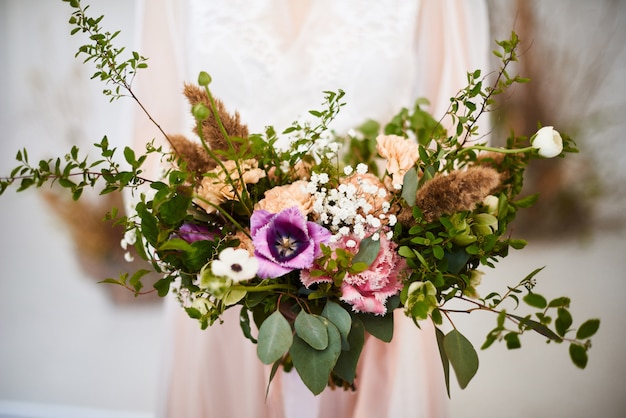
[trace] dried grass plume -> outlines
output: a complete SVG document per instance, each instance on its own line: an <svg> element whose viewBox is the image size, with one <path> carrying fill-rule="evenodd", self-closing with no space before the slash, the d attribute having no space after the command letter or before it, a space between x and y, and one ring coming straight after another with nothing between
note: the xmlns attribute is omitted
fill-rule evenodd
<svg viewBox="0 0 626 418"><path fill-rule="evenodd" d="M244 138L248 138L248 129L246 125L241 123L238 111L232 115L227 111L222 101L215 99L215 103L219 117L227 134L231 137ZM209 117L202 122L202 136L212 150L228 150L228 144L212 111ZM192 107L199 103L203 103L207 108L212 109L209 98L205 90L195 85L185 83L184 93ZM240 145L236 142L232 144L238 149ZM197 128L193 131L198 134Z"/></svg>

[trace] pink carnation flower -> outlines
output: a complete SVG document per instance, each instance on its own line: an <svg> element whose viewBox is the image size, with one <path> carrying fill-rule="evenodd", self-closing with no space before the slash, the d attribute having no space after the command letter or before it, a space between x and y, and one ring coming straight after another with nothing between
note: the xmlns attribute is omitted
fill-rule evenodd
<svg viewBox="0 0 626 418"><path fill-rule="evenodd" d="M373 313L379 315L384 315L388 311L385 304L388 298L399 293L402 288L400 273L405 267L404 259L397 254L396 249L397 245L386 238L384 234L380 234L380 249L376 258L366 271L356 274L346 274L341 286L341 300L351 305L355 312ZM358 250L359 238L344 236L336 242L330 244L331 248L342 248L355 254ZM307 288L316 283L327 282L332 282L332 278L325 276L313 277L308 270L302 270L300 279ZM351 240L355 241L357 245L351 248L346 244Z"/></svg>

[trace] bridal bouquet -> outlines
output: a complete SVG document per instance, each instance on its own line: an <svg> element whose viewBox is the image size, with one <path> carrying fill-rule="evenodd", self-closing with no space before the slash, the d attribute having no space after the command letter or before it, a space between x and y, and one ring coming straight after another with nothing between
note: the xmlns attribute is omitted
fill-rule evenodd
<svg viewBox="0 0 626 418"><path fill-rule="evenodd" d="M114 209L109 216L126 227L123 246L132 246L163 277L154 285L160 297L172 292L188 314L204 329L220 322L225 309L239 308L242 333L256 345L260 361L273 367L272 378L279 367L294 368L312 393L320 393L328 386L354 388L357 366L366 335L389 342L393 337L393 314L397 309L415 321L434 321L448 389L450 365L463 389L478 370L478 357L471 343L453 325L452 312L493 311L497 324L487 336L482 348L503 340L510 349L520 348L520 335L531 330L556 343L567 342L572 361L584 369L591 337L599 328L599 320L591 319L574 329L567 296L549 300L533 291L537 269L502 292L479 296L481 274L514 249L522 249L526 242L510 237L509 226L518 211L533 204L537 196L520 197L525 169L531 159L559 157L576 150L571 139L546 125L529 139L511 135L504 148L491 148L479 142L478 122L494 102L494 97L524 79L507 75L506 66L516 60L517 35L498 43L502 67L488 86L478 70L467 75L468 86L451 99L449 111L450 131L423 109L421 100L412 109L403 109L384 126L372 121L340 137L329 127L345 102L343 91L325 92L322 109L310 111L310 118L280 130L270 126L261 134L249 133L244 121L211 93L209 74L200 73L197 84L186 84L184 91L196 122L195 138L163 133L172 149L166 150L150 145L142 155L126 147L123 166L116 161L105 137L97 146L102 158L94 163L81 158L76 147L64 158L29 164L26 149L16 155L20 165L0 183L0 191L19 181L19 190L52 182L67 188L77 200L84 189L102 184L101 193L125 189L135 190L135 214L120 217ZM98 19L89 18L78 1L68 1L75 10L70 21L75 32L87 32L93 42L78 51L98 66L95 76L116 87L105 92L114 98L132 91L131 81L137 70L147 65L138 53L120 64L117 60L122 51L112 47L114 35L101 31ZM138 294L144 292L141 280L147 270L103 280L127 287ZM149 154L161 156L164 170L162 178L147 178L141 169ZM504 308L504 301L523 302L535 312L519 316ZM452 325L452 330L444 334L443 326Z"/></svg>

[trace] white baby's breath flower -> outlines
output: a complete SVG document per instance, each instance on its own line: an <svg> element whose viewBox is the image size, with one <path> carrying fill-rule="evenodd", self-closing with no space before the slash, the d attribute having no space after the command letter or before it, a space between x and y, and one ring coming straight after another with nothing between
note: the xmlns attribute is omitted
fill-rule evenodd
<svg viewBox="0 0 626 418"><path fill-rule="evenodd" d="M346 242L346 247L349 248L355 248L357 244L355 240L354 240L351 239Z"/></svg>
<svg viewBox="0 0 626 418"><path fill-rule="evenodd" d="M367 165L363 163L359 163L356 168L357 173L362 175L367 173L368 171L368 169Z"/></svg>
<svg viewBox="0 0 626 418"><path fill-rule="evenodd" d="M134 258L131 253L127 251L127 252L124 253L124 257L125 261L129 262L129 263L134 261Z"/></svg>
<svg viewBox="0 0 626 418"><path fill-rule="evenodd" d="M353 172L353 168L350 166L345 166L343 170L344 174L348 176L352 174Z"/></svg>
<svg viewBox="0 0 626 418"><path fill-rule="evenodd" d="M120 243L121 247L125 250L130 246L133 246L136 242L137 236L135 227L126 231Z"/></svg>
<svg viewBox="0 0 626 418"><path fill-rule="evenodd" d="M211 270L214 275L229 278L235 282L237 282L254 278L258 269L258 262L255 257L251 257L248 251L244 249L236 249L229 247L220 252L218 259L212 261L211 266Z"/></svg>

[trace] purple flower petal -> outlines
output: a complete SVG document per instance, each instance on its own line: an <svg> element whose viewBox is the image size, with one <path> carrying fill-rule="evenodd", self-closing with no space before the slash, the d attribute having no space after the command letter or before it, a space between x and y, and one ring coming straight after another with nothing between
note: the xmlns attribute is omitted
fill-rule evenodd
<svg viewBox="0 0 626 418"><path fill-rule="evenodd" d="M312 240L316 243L314 257L317 258L321 256L322 254L319 243L327 244L330 239L332 235L327 229L313 222L308 222L307 225L308 233Z"/></svg>
<svg viewBox="0 0 626 418"><path fill-rule="evenodd" d="M283 267L276 263L270 260L260 257L256 257L258 262L257 276L263 279L272 278L276 278L288 273L294 269Z"/></svg>
<svg viewBox="0 0 626 418"><path fill-rule="evenodd" d="M291 207L276 214L272 214L266 211L255 211L251 218L251 234L255 250L255 255L259 261L259 276L264 278L273 277L278 277L296 269L305 269L310 267L321 252L319 248L320 242L327 242L331 235L329 231L307 220L297 207Z"/></svg>
<svg viewBox="0 0 626 418"><path fill-rule="evenodd" d="M251 216L250 221L250 233L253 237L257 232L257 230L268 224L272 218L273 218L277 215L264 210L255 210Z"/></svg>

